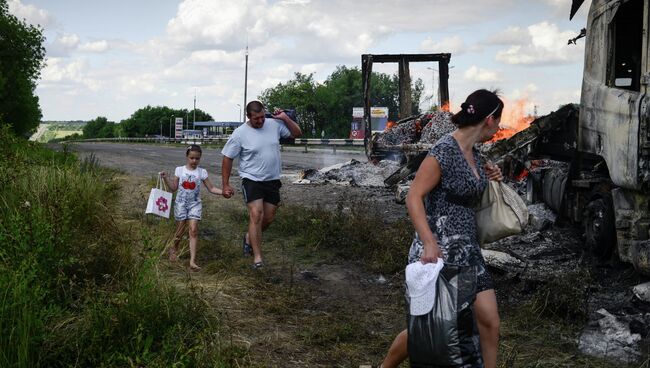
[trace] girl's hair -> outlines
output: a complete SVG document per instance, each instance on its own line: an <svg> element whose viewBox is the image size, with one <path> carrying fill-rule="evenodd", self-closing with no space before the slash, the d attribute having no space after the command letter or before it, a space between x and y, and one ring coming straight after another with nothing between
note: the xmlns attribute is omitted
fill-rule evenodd
<svg viewBox="0 0 650 368"><path fill-rule="evenodd" d="M201 154L202 154L201 146L193 144L189 146L188 145L186 152L186 156L189 156L189 154L191 151L198 152Z"/></svg>
<svg viewBox="0 0 650 368"><path fill-rule="evenodd" d="M504 104L502 100L498 96L496 91L494 92L484 89L480 89L470 94L467 98L465 102L461 104L461 109L459 112L452 116L452 122L459 128L476 125L491 115L495 118L500 118L503 110Z"/></svg>

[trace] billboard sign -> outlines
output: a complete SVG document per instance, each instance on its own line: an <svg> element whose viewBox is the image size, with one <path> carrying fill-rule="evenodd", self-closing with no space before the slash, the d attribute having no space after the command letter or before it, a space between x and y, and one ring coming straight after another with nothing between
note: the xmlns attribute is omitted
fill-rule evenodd
<svg viewBox="0 0 650 368"><path fill-rule="evenodd" d="M352 118L350 138L353 139L363 139L365 136L365 129L363 121L364 111L364 107L354 107L352 113ZM388 120L388 107L371 107L370 111L371 119L371 131L375 132L378 131L384 131Z"/></svg>
<svg viewBox="0 0 650 368"><path fill-rule="evenodd" d="M182 116L181 118L176 117L178 118L175 118L175 138L179 139L182 138L183 134L182 135L183 125L183 120Z"/></svg>

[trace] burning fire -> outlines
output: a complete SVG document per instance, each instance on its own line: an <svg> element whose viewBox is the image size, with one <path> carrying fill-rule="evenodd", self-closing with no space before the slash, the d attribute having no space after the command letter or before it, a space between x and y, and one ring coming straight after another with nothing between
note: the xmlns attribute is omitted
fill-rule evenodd
<svg viewBox="0 0 650 368"><path fill-rule="evenodd" d="M450 102L448 101L444 103L443 103L441 107L440 108L441 111L449 112L450 110Z"/></svg>
<svg viewBox="0 0 650 368"><path fill-rule="evenodd" d="M531 115L526 115L525 111L530 102L526 98L522 98L511 103L505 102L504 110L501 117L500 128L489 142L494 142L499 140L506 139L519 132L529 127L535 117Z"/></svg>

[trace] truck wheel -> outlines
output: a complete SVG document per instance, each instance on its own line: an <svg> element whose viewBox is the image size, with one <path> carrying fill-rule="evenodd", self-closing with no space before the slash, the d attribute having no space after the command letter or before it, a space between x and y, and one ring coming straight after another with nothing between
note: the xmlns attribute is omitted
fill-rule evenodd
<svg viewBox="0 0 650 368"><path fill-rule="evenodd" d="M604 192L601 196L594 199L586 206L584 219L586 243L587 247L598 257L602 259L607 259L611 256L616 244L616 235L614 215L614 211L612 201L611 194Z"/></svg>

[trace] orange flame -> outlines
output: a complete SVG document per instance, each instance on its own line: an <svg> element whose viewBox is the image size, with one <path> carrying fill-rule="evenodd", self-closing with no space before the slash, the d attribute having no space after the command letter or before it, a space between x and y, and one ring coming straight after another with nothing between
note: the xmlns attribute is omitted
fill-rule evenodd
<svg viewBox="0 0 650 368"><path fill-rule="evenodd" d="M506 139L519 132L529 127L535 117L524 113L529 102L525 97L512 103L504 102L505 104L504 110L501 117L500 128L490 141L491 143L499 140Z"/></svg>
<svg viewBox="0 0 650 368"><path fill-rule="evenodd" d="M444 103L443 103L441 107L440 108L441 111L449 112L450 110L450 102L448 101Z"/></svg>

